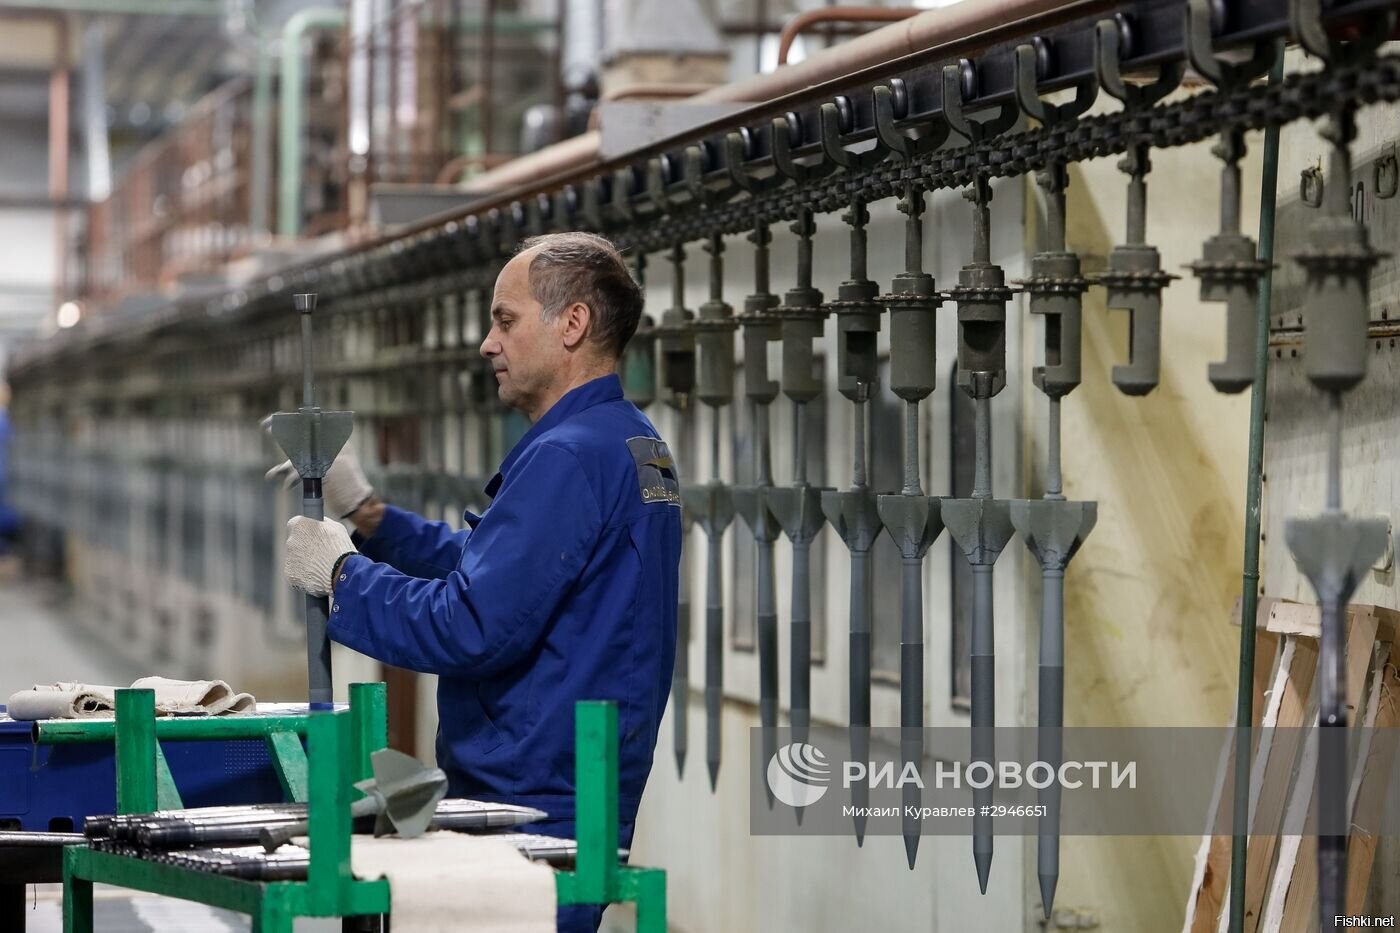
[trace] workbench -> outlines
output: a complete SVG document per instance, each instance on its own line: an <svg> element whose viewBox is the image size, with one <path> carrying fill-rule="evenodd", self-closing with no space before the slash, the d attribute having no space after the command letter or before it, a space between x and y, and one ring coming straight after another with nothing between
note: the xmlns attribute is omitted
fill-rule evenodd
<svg viewBox="0 0 1400 933"><path fill-rule="evenodd" d="M92 890L95 882L188 900L245 913L252 918L254 933L290 933L296 917L369 917L391 913L391 893L388 880L355 880L350 871L352 784L371 776L370 753L385 746L384 685L352 684L349 710L311 712L303 717L308 750L304 787L309 811L310 862L306 881L254 882L73 844L63 849L64 933L91 933L93 926ZM611 703L585 702L576 706L576 775L578 852L574 870L556 872L556 891L559 904L636 902L639 933L665 933L666 901L664 871L618 865L617 711ZM150 691L119 691L115 728L118 812L129 813L156 810L160 794L159 732ZM280 768L288 788L297 786L295 768ZM216 729L231 720L202 720Z"/></svg>

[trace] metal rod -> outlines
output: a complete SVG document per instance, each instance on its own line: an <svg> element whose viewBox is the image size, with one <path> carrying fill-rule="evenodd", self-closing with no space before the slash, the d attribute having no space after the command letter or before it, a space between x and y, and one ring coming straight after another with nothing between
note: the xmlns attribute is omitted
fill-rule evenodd
<svg viewBox="0 0 1400 933"><path fill-rule="evenodd" d="M1328 453L1327 510L1340 513L1342 506L1340 480L1341 472L1342 408L1342 393L1338 391L1328 393L1328 434L1329 442Z"/></svg>
<svg viewBox="0 0 1400 933"><path fill-rule="evenodd" d="M1042 595L1039 661L1037 757L1051 766L1057 774L1061 763L1064 691L1063 617L1064 603L1064 570L1047 567L1042 570ZM1045 914L1049 918L1059 877L1060 823L1060 787L1053 781L1038 793L1038 802L1046 808L1040 820L1037 844L1037 871Z"/></svg>
<svg viewBox="0 0 1400 933"><path fill-rule="evenodd" d="M1235 726L1236 735L1230 877L1229 933L1244 933L1246 870L1249 833L1249 796L1252 777L1253 702L1256 647L1256 620L1258 604L1263 448L1268 381L1268 339L1274 245L1280 129L1270 126L1265 135L1259 216L1258 257L1265 264L1258 290L1254 380L1252 384L1245 515L1245 544L1241 589L1241 626ZM1271 85L1283 79L1283 54L1278 54L1268 77Z"/></svg>
<svg viewBox="0 0 1400 933"><path fill-rule="evenodd" d="M330 709L333 705L333 694L330 647L328 632L329 598L308 593L304 595L307 640L308 692L309 703L313 709ZM295 294L294 300L301 324L303 376L303 416L310 417L316 412L314 393L313 340L311 317L316 305L316 294ZM318 523L324 519L324 501L322 495L321 478L308 476L302 479L302 514ZM307 453L312 461L318 460L317 430L313 425L308 432L311 448Z"/></svg>
<svg viewBox="0 0 1400 933"><path fill-rule="evenodd" d="M900 661L901 757L904 768L921 766L923 756L924 652L922 581L922 555L915 557L903 557L901 563L901 656ZM912 781L905 784L902 832L908 865L914 867L920 839L919 822L915 814L919 812L922 795L917 783Z"/></svg>
<svg viewBox="0 0 1400 933"><path fill-rule="evenodd" d="M865 403L857 400L853 405L853 450L852 483L854 487L862 488L867 486L867 436L865 412Z"/></svg>
<svg viewBox="0 0 1400 933"><path fill-rule="evenodd" d="M1048 461L1045 500L1064 500L1063 489L1061 454L1061 398L1052 396L1048 401L1048 444L1047 451Z"/></svg>
<svg viewBox="0 0 1400 933"><path fill-rule="evenodd" d="M918 400L910 399L906 401L904 416L904 473L902 494L909 496L922 496L919 466L918 425Z"/></svg>
<svg viewBox="0 0 1400 933"><path fill-rule="evenodd" d="M993 566L989 564L973 564L972 568L974 587L974 615L970 655L971 677L971 760L995 768L994 734L995 710L993 604ZM989 810L993 797L991 787L974 789L974 831L973 852L980 890L985 894L993 855L992 821Z"/></svg>
<svg viewBox="0 0 1400 933"><path fill-rule="evenodd" d="M992 498L991 436L990 413L990 397L980 396L974 399L975 425L975 453L973 498Z"/></svg>

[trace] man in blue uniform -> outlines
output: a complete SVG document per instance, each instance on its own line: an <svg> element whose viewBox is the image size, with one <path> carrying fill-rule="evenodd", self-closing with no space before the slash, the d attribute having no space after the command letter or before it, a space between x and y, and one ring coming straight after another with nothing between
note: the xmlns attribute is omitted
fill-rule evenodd
<svg viewBox="0 0 1400 933"><path fill-rule="evenodd" d="M551 814L538 831L566 837L574 834L574 703L584 699L615 701L619 717L619 811L622 844L627 847L652 758L674 664L681 523L679 480L669 450L645 415L624 399L616 366L642 312L642 295L615 247L597 235L570 233L534 238L502 269L494 290L491 328L479 350L493 365L501 401L522 411L533 424L485 488L492 501L482 515L464 514L465 530L399 510L375 497L352 453L342 452L323 484L328 520L291 519L285 570L294 586L331 597L329 628L332 639L388 664L439 675L437 761L450 777L450 794L534 806ZM560 930L596 930L602 910L562 908ZM336 518L347 517L358 530L353 539Z"/></svg>

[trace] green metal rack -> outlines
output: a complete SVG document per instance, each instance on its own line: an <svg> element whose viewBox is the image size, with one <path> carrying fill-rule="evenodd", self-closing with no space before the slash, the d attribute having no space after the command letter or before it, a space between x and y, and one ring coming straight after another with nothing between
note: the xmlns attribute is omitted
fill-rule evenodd
<svg viewBox="0 0 1400 933"><path fill-rule="evenodd" d="M106 737L116 736L118 810L124 813L147 812L178 796L160 753L159 740L198 740L265 735L290 793L299 786L309 790L310 864L305 882L252 882L73 845L64 852L64 933L91 933L93 926L92 884L101 883L189 900L250 915L255 933L291 933L295 918L390 914L391 896L388 880L357 881L350 872L352 783L370 776L370 753L386 745L384 684L352 684L350 709L279 718L279 725L259 732L254 719L156 720L152 691L118 691L116 722L107 725ZM609 702L581 702L576 706L577 854L575 871L556 873L556 891L560 905L630 901L637 904L637 933L664 933L666 926L665 874L661 870L618 866L618 744L616 707ZM76 729L65 727L50 731L49 741L97 741L102 729ZM301 755L303 772L297 772L301 735L307 738L310 756Z"/></svg>

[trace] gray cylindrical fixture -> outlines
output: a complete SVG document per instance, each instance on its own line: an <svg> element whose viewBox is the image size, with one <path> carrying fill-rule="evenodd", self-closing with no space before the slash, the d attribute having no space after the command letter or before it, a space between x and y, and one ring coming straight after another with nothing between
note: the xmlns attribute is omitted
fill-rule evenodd
<svg viewBox="0 0 1400 933"><path fill-rule="evenodd" d="M735 358L734 332L738 326L733 316L732 309L722 298L723 271L722 263L723 241L717 234L704 246L710 254L710 299L699 308L699 317L693 324L699 357L696 394L703 403L712 406L726 406L733 398Z"/></svg>
<svg viewBox="0 0 1400 933"><path fill-rule="evenodd" d="M838 286L838 299L827 306L837 315L838 390L850 401L866 401L878 379L878 357L877 336L881 328L881 306L876 300L878 289L874 282L853 279Z"/></svg>
<svg viewBox="0 0 1400 933"><path fill-rule="evenodd" d="M1293 257L1305 270L1304 331L1304 367L1309 380L1322 391L1341 392L1350 390L1366 376L1369 315L1369 276L1382 255L1370 247L1365 226L1356 223L1348 216L1315 218L1308 233L1308 251Z"/></svg>
<svg viewBox="0 0 1400 933"><path fill-rule="evenodd" d="M1013 293L1005 284L1003 271L999 266L987 264L973 264L960 269L958 288L950 292L958 305L958 385L975 398L989 398L999 393L1005 386L1005 353L1006 303Z"/></svg>
<svg viewBox="0 0 1400 933"><path fill-rule="evenodd" d="M622 363L622 377L625 397L639 408L644 409L655 400L657 379L655 356L656 329L650 316L643 315L636 332L625 348Z"/></svg>
<svg viewBox="0 0 1400 933"><path fill-rule="evenodd" d="M661 321L655 332L658 340L660 365L660 381L670 395L669 402L674 405L682 404L694 390L696 377L696 347L695 334L691 326L693 315L684 305L684 268L685 250L678 244L672 251L671 260L673 268L672 306L662 314Z"/></svg>
<svg viewBox="0 0 1400 933"><path fill-rule="evenodd" d="M1029 295L1029 313L1045 316L1045 364L1033 368L1033 383L1051 398L1062 398L1081 383L1081 353L1082 295L1088 284L1081 274L1078 255L1067 252L1047 252L1034 255L1032 262L1032 276L1023 284Z"/></svg>
<svg viewBox="0 0 1400 933"><path fill-rule="evenodd" d="M943 299L935 292L935 282L931 275L920 273L903 273L892 279L892 293L881 298L890 314L891 389L896 396L906 401L917 401L925 398L935 389L938 377L936 362L936 312Z"/></svg>

